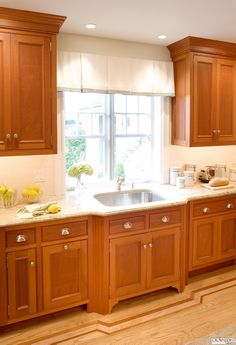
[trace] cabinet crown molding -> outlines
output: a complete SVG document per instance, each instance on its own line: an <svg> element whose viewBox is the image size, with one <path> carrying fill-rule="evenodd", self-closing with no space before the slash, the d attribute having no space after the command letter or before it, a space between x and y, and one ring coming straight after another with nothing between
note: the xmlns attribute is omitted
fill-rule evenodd
<svg viewBox="0 0 236 345"><path fill-rule="evenodd" d="M199 53L203 53L207 54L218 55L228 57L232 57L236 58L236 44L228 42L216 40L202 38L190 36L185 38L167 46L170 52L172 59L181 55L192 52Z"/></svg>
<svg viewBox="0 0 236 345"><path fill-rule="evenodd" d="M58 33L60 28L64 22L66 18L65 16L56 15L52 14L35 12L28 11L15 9L10 8L0 7L0 28L2 29L30 31L44 32L52 34Z"/></svg>

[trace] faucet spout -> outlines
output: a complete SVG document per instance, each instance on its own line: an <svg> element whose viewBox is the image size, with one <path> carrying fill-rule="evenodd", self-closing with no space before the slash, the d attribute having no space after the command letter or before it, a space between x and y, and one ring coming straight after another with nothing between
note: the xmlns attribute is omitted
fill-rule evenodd
<svg viewBox="0 0 236 345"><path fill-rule="evenodd" d="M119 192L121 190L121 186L124 182L125 181L125 177L123 176L118 176L116 183L116 188Z"/></svg>

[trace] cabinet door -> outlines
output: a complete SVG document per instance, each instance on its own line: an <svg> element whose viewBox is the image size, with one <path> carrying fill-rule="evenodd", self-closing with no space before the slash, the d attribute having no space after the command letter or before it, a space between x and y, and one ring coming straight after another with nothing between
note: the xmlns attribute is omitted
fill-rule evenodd
<svg viewBox="0 0 236 345"><path fill-rule="evenodd" d="M110 296L111 298L129 295L134 294L145 289L146 287L146 241L145 242L146 236L144 235L138 235L136 236L123 237L118 239L114 239L110 241Z"/></svg>
<svg viewBox="0 0 236 345"><path fill-rule="evenodd" d="M43 248L43 275L44 297L44 306L45 310L53 309L72 304L76 304L87 299L87 240L73 242L48 246Z"/></svg>
<svg viewBox="0 0 236 345"><path fill-rule="evenodd" d="M203 145L206 144L210 144L217 139L217 135L212 132L215 128L214 122L215 124L215 97L216 85L215 87L216 79L216 59L208 57L198 56L194 56L193 77L193 87L194 91L193 100L193 123L191 124L192 128L192 138L193 144Z"/></svg>
<svg viewBox="0 0 236 345"><path fill-rule="evenodd" d="M190 268L195 268L199 266L207 266L212 263L213 263L217 260L218 252L218 242L219 238L218 233L218 217L211 217L206 219L193 221L192 229L191 227L190 232L190 264L189 262Z"/></svg>
<svg viewBox="0 0 236 345"><path fill-rule="evenodd" d="M10 58L10 34L2 33L0 31L0 150L9 149L11 144L10 133L11 133L10 126L10 62L9 64Z"/></svg>
<svg viewBox="0 0 236 345"><path fill-rule="evenodd" d="M220 259L228 258L236 256L236 215L228 215L230 216L225 216L221 217L220 228L219 249L219 253Z"/></svg>
<svg viewBox="0 0 236 345"><path fill-rule="evenodd" d="M217 141L221 143L232 143L232 144L236 142L236 62L231 60L217 59L217 94L216 98L217 102L216 116L217 115L216 121L217 137Z"/></svg>
<svg viewBox="0 0 236 345"><path fill-rule="evenodd" d="M153 233L148 244L147 257L147 287L150 288L156 287L168 284L175 282L179 279L180 266L180 228L176 227L177 228L169 229L159 230Z"/></svg>
<svg viewBox="0 0 236 345"><path fill-rule="evenodd" d="M11 34L11 44L12 88L12 143L12 149L41 149L50 148L51 144L52 119L51 100L51 65L50 38L46 37Z"/></svg>
<svg viewBox="0 0 236 345"><path fill-rule="evenodd" d="M36 313L37 309L36 278L36 258L35 249L28 249L30 250L25 250L13 252L7 254L8 278L8 306L9 304L8 313L9 319L12 319L35 313Z"/></svg>

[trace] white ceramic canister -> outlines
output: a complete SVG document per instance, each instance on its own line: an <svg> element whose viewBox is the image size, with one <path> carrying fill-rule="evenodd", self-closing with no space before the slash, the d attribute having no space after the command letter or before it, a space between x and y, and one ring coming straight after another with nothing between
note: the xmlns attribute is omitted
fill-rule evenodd
<svg viewBox="0 0 236 345"><path fill-rule="evenodd" d="M231 167L229 170L229 180L235 182L236 182L236 167Z"/></svg>
<svg viewBox="0 0 236 345"><path fill-rule="evenodd" d="M221 164L216 164L215 177L219 177L222 178L226 177L226 173L227 165L223 163L219 163Z"/></svg>
<svg viewBox="0 0 236 345"><path fill-rule="evenodd" d="M179 188L184 188L185 186L185 177L177 177L176 182L176 186Z"/></svg>
<svg viewBox="0 0 236 345"><path fill-rule="evenodd" d="M194 184L197 180L197 170L196 172L197 167L195 163L186 163L185 166L185 171L194 171Z"/></svg>
<svg viewBox="0 0 236 345"><path fill-rule="evenodd" d="M180 171L180 167L176 166L172 166L171 168L170 166L170 184L172 185L176 185L176 180L179 175Z"/></svg>
<svg viewBox="0 0 236 345"><path fill-rule="evenodd" d="M185 186L188 187L192 187L194 183L194 171L184 171L185 182Z"/></svg>

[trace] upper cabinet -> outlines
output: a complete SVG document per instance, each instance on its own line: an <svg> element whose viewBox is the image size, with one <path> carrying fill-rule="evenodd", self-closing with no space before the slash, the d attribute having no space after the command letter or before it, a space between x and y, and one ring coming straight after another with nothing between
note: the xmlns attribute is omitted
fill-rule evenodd
<svg viewBox="0 0 236 345"><path fill-rule="evenodd" d="M195 37L189 37L168 46L174 63L175 83L175 91L176 95L173 101L172 126L172 144L184 146L202 146L231 145L236 144L236 44L197 38Z"/></svg>
<svg viewBox="0 0 236 345"><path fill-rule="evenodd" d="M56 153L57 149L56 98L56 36L66 17L4 8L0 8L0 156L35 154L47 154Z"/></svg>

